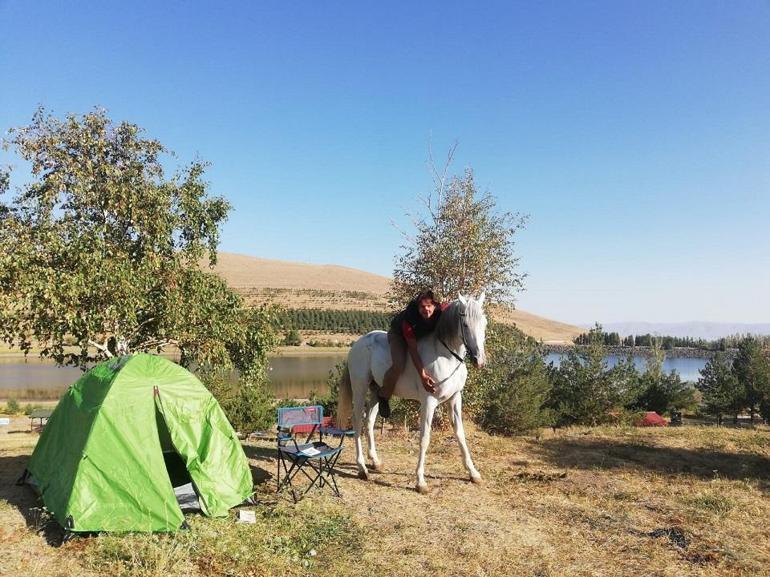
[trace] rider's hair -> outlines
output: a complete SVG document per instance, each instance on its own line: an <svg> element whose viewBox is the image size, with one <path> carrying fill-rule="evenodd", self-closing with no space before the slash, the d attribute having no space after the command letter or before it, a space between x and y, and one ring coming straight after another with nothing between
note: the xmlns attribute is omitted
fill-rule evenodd
<svg viewBox="0 0 770 577"><path fill-rule="evenodd" d="M422 301L426 299L430 299L437 307L439 304L435 297L432 289L427 289L420 292L414 300L418 304Z"/></svg>

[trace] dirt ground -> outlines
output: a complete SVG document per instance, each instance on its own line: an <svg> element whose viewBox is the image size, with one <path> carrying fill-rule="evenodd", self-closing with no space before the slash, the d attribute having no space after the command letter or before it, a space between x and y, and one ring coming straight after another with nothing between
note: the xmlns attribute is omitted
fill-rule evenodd
<svg viewBox="0 0 770 577"><path fill-rule="evenodd" d="M758 544L770 542L770 529L764 521L770 512L770 440L766 431L758 440L744 431L607 429L566 431L537 438L494 438L472 428L469 433L471 451L485 482L480 486L470 483L459 457L459 449L451 432L434 433L428 457L427 477L432 491L426 496L414 492L418 440L415 434L394 431L382 437L380 456L384 462L383 473L373 473L370 483L357 480L351 445L342 464L342 490L355 520L376 536L363 552L364 563L376 575L640 575L770 575L770 549ZM261 466L269 466L257 452L253 457Z"/></svg>
<svg viewBox="0 0 770 577"><path fill-rule="evenodd" d="M435 431L428 456L427 477L431 492L424 496L413 491L418 444L416 433L395 429L376 434L384 469L367 482L357 479L352 442L348 442L337 469L342 499L313 490L302 507L335 507L348 515L361 538L355 550L342 550L323 566L325 571L341 575L415 575L650 576L761 576L770 574L770 430L742 430L693 427L658 429L599 428L544 432L540 437L492 437L468 425L468 429L469 447L484 480L480 486L470 483L460 460L458 446L450 431ZM83 564L78 542L61 547L50 546L50 528L41 527L39 503L27 488L15 486L38 436L29 431L29 419L15 419L10 431L0 434L0 575L36 574L81 575L96 574ZM275 501L275 444L261 440L245 442L260 500ZM125 575L157 574L134 568ZM191 569L185 576L207 574Z"/></svg>

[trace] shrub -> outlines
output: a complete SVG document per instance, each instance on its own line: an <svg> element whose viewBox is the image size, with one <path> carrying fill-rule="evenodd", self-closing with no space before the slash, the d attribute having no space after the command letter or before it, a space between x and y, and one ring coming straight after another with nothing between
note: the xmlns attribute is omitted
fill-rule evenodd
<svg viewBox="0 0 770 577"><path fill-rule="evenodd" d="M275 424L276 414L276 403L272 393L268 390L265 378L254 383L242 382L238 386L221 373L213 374L203 374L201 380L217 399L231 424L235 430L245 434L258 430L265 430L272 429Z"/></svg>
<svg viewBox="0 0 770 577"><path fill-rule="evenodd" d="M538 343L513 327L492 323L487 340L488 364L483 370L471 369L464 395L466 411L470 417L487 431L507 434L522 433L552 423L552 413L546 406L551 387L550 375L544 362L543 352Z"/></svg>
<svg viewBox="0 0 770 577"><path fill-rule="evenodd" d="M640 377L641 393L632 407L648 411L654 411L661 414L671 410L692 409L697 405L695 398L695 390L687 383L682 382L678 374L674 371L668 374L657 375L649 371Z"/></svg>
<svg viewBox="0 0 770 577"><path fill-rule="evenodd" d="M604 423L610 423L615 419L612 415L623 408L632 404L639 395L639 377L631 359L620 362L610 369L606 361L607 350L601 337L601 326L597 325L589 333L589 344L583 346L579 349L570 351L562 360L560 366L550 370L553 386L548 405L554 410L555 425L584 425L593 426Z"/></svg>
<svg viewBox="0 0 770 577"><path fill-rule="evenodd" d="M27 416L31 415L34 410L43 408L43 406L39 404L31 404L27 403L24 407L23 413Z"/></svg>
<svg viewBox="0 0 770 577"><path fill-rule="evenodd" d="M687 383L683 383L676 371L665 373L663 369L663 362L666 354L661 350L657 340L653 340L651 354L647 361L646 371L638 377L638 397L626 406L630 408L656 412L660 415L669 410L682 409L690 409L696 407L695 394L695 389Z"/></svg>
<svg viewBox="0 0 770 577"><path fill-rule="evenodd" d="M336 416L340 382L342 378L343 373L347 366L347 361L343 360L338 363L329 371L326 383L327 385L327 392L323 395L318 395L314 392L311 393L310 399L312 403L323 406L324 410L324 415L329 416Z"/></svg>
<svg viewBox="0 0 770 577"><path fill-rule="evenodd" d="M391 415L390 420L394 425L397 423L401 424L405 430L415 430L419 428L419 413L420 405L418 401L393 397L390 399ZM446 417L446 408L448 405L446 403L439 406L435 411L432 426L432 430L438 430L446 428L449 420Z"/></svg>
<svg viewBox="0 0 770 577"><path fill-rule="evenodd" d="M18 414L20 411L20 406L17 400L12 398L7 401L6 406L6 410L8 414Z"/></svg>
<svg viewBox="0 0 770 577"><path fill-rule="evenodd" d="M302 339L298 330L294 329L290 329L286 334L282 343L287 346L300 346L302 343Z"/></svg>
<svg viewBox="0 0 770 577"><path fill-rule="evenodd" d="M523 356L519 353L513 351L501 359L492 374L493 384L490 388L484 402L485 407L480 424L486 430L493 433L512 434L525 433L553 423L552 411L545 407L551 388L548 372L541 356L534 354Z"/></svg>

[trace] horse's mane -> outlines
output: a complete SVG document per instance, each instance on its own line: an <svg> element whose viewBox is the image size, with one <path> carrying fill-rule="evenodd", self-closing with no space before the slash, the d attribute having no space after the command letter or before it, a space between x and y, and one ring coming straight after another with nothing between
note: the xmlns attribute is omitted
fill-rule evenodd
<svg viewBox="0 0 770 577"><path fill-rule="evenodd" d="M462 305L458 300L455 300L450 303L447 309L442 312L436 328L436 332L437 338L445 342L449 340L453 340L457 333L459 316Z"/></svg>
<svg viewBox="0 0 770 577"><path fill-rule="evenodd" d="M469 324L473 327L478 322L479 318L483 313L481 308L474 299L468 298L465 307L459 300L455 300L450 303L447 309L443 311L436 327L436 333L437 337L445 342L452 340L457 336L459 328L459 321L460 314L464 312L467 315Z"/></svg>

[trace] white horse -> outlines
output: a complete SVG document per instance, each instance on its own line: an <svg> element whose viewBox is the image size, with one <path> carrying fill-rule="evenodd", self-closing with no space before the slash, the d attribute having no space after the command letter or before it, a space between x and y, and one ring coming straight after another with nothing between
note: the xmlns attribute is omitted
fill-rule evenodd
<svg viewBox="0 0 770 577"><path fill-rule="evenodd" d="M434 332L418 341L418 350L425 367L435 380L435 393L430 393L425 390L414 365L408 355L404 371L397 382L394 391L395 396L420 401L420 450L416 473L417 477L416 489L421 493L428 492L424 474L425 458L430 439L431 427L435 409L445 401L449 401L451 420L464 463L472 482L480 482L481 476L474 466L466 442L462 419L462 403L461 396L467 377L467 368L463 358L467 351L478 368L485 364L485 334L487 321L483 311L484 292L476 299L460 296L442 314ZM375 446L374 429L378 408L376 391L391 363L387 332L373 331L358 339L353 345L348 355L348 364L340 386L338 405L338 417L341 424L347 422L352 401L352 422L355 433L356 461L360 478L368 480L368 472L364 458L361 437L362 420L365 410L367 391L371 394L367 417L368 451L374 470L382 470Z"/></svg>

